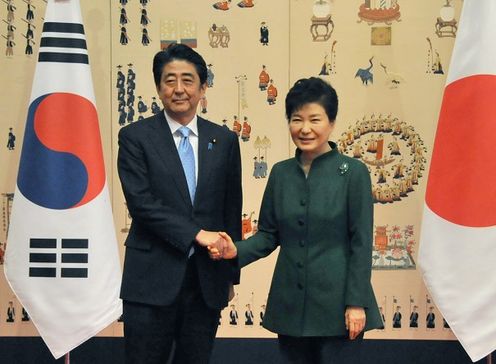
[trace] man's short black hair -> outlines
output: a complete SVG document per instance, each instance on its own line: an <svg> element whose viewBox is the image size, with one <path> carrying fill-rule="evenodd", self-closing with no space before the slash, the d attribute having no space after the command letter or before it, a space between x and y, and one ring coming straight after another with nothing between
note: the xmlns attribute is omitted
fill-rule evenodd
<svg viewBox="0 0 496 364"><path fill-rule="evenodd" d="M179 60L188 62L194 65L200 79L200 84L202 85L206 83L207 77L207 70L206 63L202 56L188 46L181 44L171 44L164 50L158 52L153 59L153 68L154 80L157 87L159 86L164 66L172 61Z"/></svg>

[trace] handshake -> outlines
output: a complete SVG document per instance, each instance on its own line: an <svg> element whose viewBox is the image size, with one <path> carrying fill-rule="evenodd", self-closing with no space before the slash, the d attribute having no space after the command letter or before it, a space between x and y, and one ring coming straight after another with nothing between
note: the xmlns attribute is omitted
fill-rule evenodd
<svg viewBox="0 0 496 364"><path fill-rule="evenodd" d="M199 245L207 248L210 258L214 260L227 259L234 259L237 255L237 251L236 247L231 238L227 233L223 232L217 232L201 230L200 231L195 238Z"/></svg>

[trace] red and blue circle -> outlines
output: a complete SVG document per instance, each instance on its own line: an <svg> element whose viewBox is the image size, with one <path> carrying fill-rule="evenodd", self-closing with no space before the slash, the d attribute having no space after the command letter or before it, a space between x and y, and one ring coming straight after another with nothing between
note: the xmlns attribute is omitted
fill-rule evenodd
<svg viewBox="0 0 496 364"><path fill-rule="evenodd" d="M68 209L85 205L99 195L105 184L105 173L97 112L92 102L85 98L75 94L67 93L51 93L39 97L32 102L29 108L17 182L19 190L29 200L35 204L49 209Z"/></svg>

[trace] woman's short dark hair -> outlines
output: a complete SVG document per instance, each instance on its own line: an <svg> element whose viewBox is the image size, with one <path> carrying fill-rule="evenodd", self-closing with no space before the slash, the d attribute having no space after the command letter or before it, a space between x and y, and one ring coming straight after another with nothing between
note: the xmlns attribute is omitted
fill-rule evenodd
<svg viewBox="0 0 496 364"><path fill-rule="evenodd" d="M311 78L298 80L289 91L286 97L285 103L287 120L289 121L293 113L301 109L305 104L312 103L316 103L322 106L331 122L336 119L338 108L338 98L335 89L329 84L320 78L310 77Z"/></svg>
<svg viewBox="0 0 496 364"><path fill-rule="evenodd" d="M153 59L153 70L154 80L157 87L159 86L164 66L172 61L179 60L188 62L194 65L200 79L200 84L206 83L207 77L207 70L206 63L202 56L188 46L181 44L171 44L164 50L158 52Z"/></svg>

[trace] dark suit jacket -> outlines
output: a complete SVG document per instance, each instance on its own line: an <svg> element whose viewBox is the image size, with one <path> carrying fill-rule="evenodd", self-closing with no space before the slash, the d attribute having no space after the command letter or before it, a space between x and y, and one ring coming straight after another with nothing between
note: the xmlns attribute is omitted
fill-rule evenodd
<svg viewBox="0 0 496 364"><path fill-rule="evenodd" d="M179 293L188 260L188 253L199 230L225 231L235 239L241 238L241 206L242 202L240 153L238 139L234 133L198 116L198 177L194 204L190 199L186 180L170 128L163 112L122 128L119 133L118 170L129 212L133 219L125 244L126 250L121 291L121 298L128 301L157 305L170 305ZM206 249L196 245L195 254L189 259L194 259L198 269L200 285L205 301L210 308L220 309L227 305L229 283L239 278L239 273L229 261L212 261L208 256Z"/></svg>

